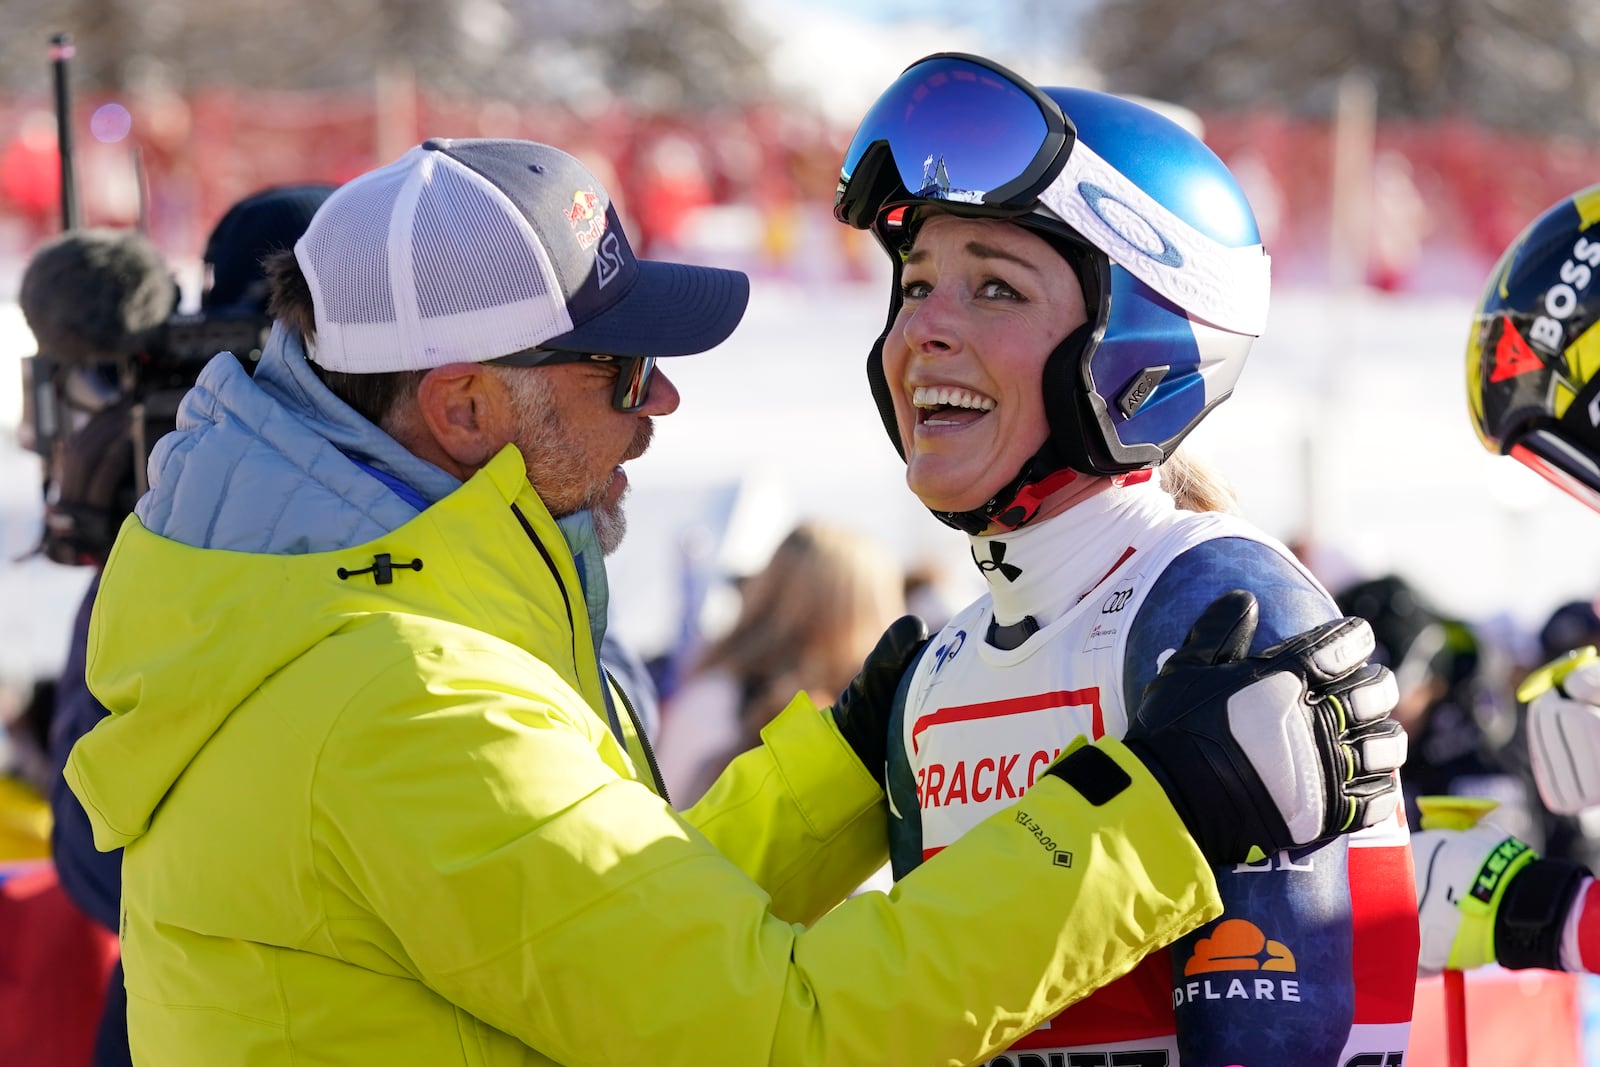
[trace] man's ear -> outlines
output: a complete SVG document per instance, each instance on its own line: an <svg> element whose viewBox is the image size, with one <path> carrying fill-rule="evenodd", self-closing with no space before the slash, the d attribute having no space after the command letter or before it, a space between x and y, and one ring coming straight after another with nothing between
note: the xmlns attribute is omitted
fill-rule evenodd
<svg viewBox="0 0 1600 1067"><path fill-rule="evenodd" d="M448 465L474 472L488 462L506 442L500 409L504 402L503 388L486 368L476 363L453 363L430 370L422 377L417 390L417 410L440 457L425 457L437 463L440 458L448 458Z"/></svg>

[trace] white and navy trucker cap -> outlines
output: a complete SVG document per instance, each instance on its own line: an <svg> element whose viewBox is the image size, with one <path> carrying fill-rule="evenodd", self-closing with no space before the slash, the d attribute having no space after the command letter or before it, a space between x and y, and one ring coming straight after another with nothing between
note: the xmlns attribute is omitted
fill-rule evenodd
<svg viewBox="0 0 1600 1067"><path fill-rule="evenodd" d="M577 159L549 145L509 139L430 139L387 166L357 177L338 188L318 210L293 251L312 291L317 333L309 353L324 368L349 374L423 370L455 362L481 362L535 347L636 357L685 355L704 351L724 341L739 323L748 302L748 278L738 271L636 259L604 187Z"/></svg>

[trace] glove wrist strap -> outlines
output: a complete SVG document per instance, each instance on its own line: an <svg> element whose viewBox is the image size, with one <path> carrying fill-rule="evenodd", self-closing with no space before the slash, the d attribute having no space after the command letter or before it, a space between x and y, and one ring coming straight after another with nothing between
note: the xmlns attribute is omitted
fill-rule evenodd
<svg viewBox="0 0 1600 1067"><path fill-rule="evenodd" d="M1546 858L1530 862L1509 881L1497 912L1494 932L1495 958L1500 965L1508 969L1538 968L1560 970L1560 948L1566 916L1587 872L1583 865L1560 859Z"/></svg>

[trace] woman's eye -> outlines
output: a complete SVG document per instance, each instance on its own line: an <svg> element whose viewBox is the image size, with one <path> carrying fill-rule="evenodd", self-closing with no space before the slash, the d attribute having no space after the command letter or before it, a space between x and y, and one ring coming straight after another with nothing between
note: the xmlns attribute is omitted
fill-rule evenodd
<svg viewBox="0 0 1600 1067"><path fill-rule="evenodd" d="M979 287L978 292L980 296L992 298L999 298L1016 299L1020 298L1020 294L1004 281L997 279L989 279Z"/></svg>
<svg viewBox="0 0 1600 1067"><path fill-rule="evenodd" d="M902 300L924 298L931 289L928 283L921 281L906 281L901 284L900 293Z"/></svg>

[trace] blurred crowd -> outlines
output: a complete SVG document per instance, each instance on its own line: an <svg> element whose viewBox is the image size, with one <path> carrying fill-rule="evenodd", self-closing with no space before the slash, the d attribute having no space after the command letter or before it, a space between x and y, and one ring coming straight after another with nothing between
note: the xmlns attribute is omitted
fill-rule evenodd
<svg viewBox="0 0 1600 1067"><path fill-rule="evenodd" d="M1501 619L1471 620L1454 617L1402 574L1333 579L1320 574L1344 613L1368 619L1378 642L1375 658L1394 671L1401 695L1396 714L1409 735L1409 752L1402 776L1409 823L1414 829L1420 822L1416 797L1434 795L1472 796L1498 801L1494 822L1547 855L1570 859L1592 867L1600 858L1600 818L1552 814L1541 802L1529 761L1526 705L1517 700L1516 689L1532 669L1585 646L1600 645L1600 591L1573 589L1573 599L1557 605L1537 626L1516 627ZM1328 555L1303 545L1292 545L1314 571Z"/></svg>

